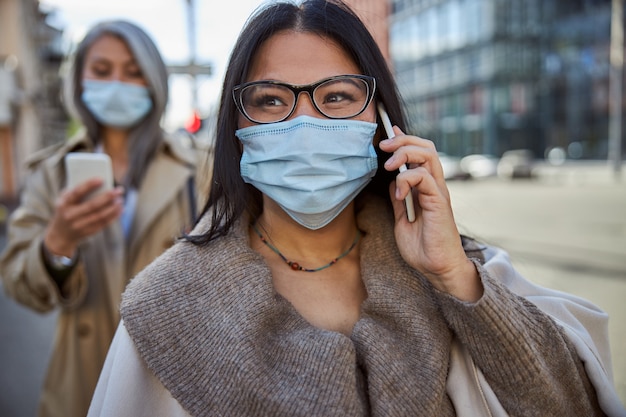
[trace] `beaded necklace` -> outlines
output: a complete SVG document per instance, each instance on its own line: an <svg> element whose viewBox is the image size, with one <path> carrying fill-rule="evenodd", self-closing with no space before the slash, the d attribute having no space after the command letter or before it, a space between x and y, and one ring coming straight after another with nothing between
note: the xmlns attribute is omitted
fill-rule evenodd
<svg viewBox="0 0 626 417"><path fill-rule="evenodd" d="M288 260L277 248L270 244L264 236L260 232L257 228L256 224L253 224L253 228L256 233L259 237L262 242L266 245L273 251L280 256L280 257L291 269L295 271L312 272L316 272L327 268L335 264L341 259L350 253L357 244L361 238L361 234L360 230L357 230L357 234L354 240L351 245L347 250L337 257L328 263L320 267L313 269L309 269L301 266L299 263Z"/></svg>

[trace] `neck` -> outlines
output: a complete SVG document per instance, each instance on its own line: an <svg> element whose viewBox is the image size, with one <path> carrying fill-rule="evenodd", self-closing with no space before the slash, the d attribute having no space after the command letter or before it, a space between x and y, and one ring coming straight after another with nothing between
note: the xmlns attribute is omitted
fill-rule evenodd
<svg viewBox="0 0 626 417"><path fill-rule="evenodd" d="M118 156L125 155L127 154L128 136L128 131L109 127L104 127L102 131L102 141L104 149L112 158Z"/></svg>
<svg viewBox="0 0 626 417"><path fill-rule="evenodd" d="M128 131L119 129L109 128L104 128L102 134L102 143L104 152L108 154L111 158L114 176L116 183L122 184L128 169Z"/></svg>
<svg viewBox="0 0 626 417"><path fill-rule="evenodd" d="M263 212L256 222L256 227L268 242L279 250L284 256L293 261L302 262L306 265L321 265L336 257L349 248L354 241L358 231L354 211L354 203L349 204L329 225L317 230L311 230L298 224L293 220L273 202L265 200ZM251 237L252 241L260 242L258 236L252 230Z"/></svg>

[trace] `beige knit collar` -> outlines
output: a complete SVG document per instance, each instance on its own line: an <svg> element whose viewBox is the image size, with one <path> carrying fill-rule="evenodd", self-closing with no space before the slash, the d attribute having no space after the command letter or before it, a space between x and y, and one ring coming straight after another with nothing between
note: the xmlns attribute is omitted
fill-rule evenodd
<svg viewBox="0 0 626 417"><path fill-rule="evenodd" d="M445 391L451 334L439 311L430 285L403 262L394 243L392 216L386 204L373 198L358 215L359 228L365 232L361 245L361 272L369 296L362 305L362 314L350 337L313 327L296 312L292 305L273 289L270 273L261 256L249 248L246 224L205 248L180 242L132 281L124 295L122 313L125 325L143 359L177 401L193 416L390 416L397 415L428 416L455 415Z"/></svg>

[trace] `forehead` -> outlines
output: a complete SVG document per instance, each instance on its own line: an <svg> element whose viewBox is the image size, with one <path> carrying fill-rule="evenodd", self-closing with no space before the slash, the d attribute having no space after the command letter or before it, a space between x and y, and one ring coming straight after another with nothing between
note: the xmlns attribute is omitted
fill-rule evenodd
<svg viewBox="0 0 626 417"><path fill-rule="evenodd" d="M94 41L93 43L89 48L86 55L87 60L102 58L106 58L112 60L127 60L134 57L131 52L125 41L118 37L110 34L104 34Z"/></svg>
<svg viewBox="0 0 626 417"><path fill-rule="evenodd" d="M290 30L277 33L268 38L257 50L252 59L250 71L245 81L266 80L276 80L296 84L307 84L330 76L346 74L361 74L360 70L350 55L336 42L330 39L316 34L299 32Z"/></svg>

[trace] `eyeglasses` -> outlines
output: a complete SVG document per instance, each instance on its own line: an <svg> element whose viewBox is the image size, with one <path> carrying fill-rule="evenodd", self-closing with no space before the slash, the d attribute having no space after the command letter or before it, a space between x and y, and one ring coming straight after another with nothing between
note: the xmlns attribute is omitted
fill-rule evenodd
<svg viewBox="0 0 626 417"><path fill-rule="evenodd" d="M238 110L251 122L262 124L281 122L289 117L295 110L300 93L305 92L309 95L316 110L326 117L333 119L345 119L357 116L364 111L374 96L376 86L375 77L360 75L339 75L323 79L309 85L295 85L271 80L255 81L235 86L233 90L233 97Z"/></svg>

